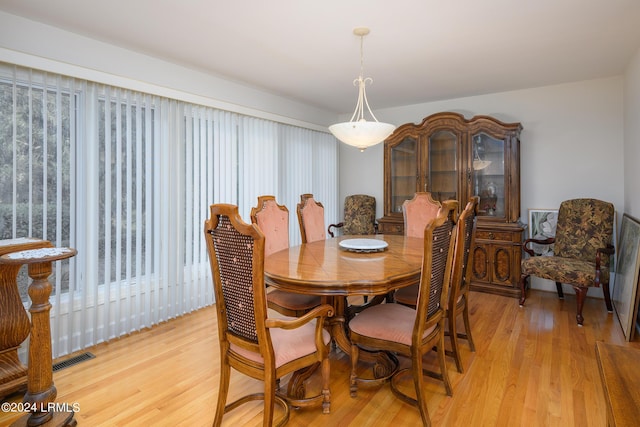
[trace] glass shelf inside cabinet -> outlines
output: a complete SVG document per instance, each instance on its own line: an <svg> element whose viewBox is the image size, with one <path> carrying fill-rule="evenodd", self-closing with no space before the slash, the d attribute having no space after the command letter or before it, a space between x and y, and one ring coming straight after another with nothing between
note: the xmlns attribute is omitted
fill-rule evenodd
<svg viewBox="0 0 640 427"><path fill-rule="evenodd" d="M480 197L479 208L478 214L490 217L505 218L505 169L504 165L505 151L505 141L496 139L485 133L478 133L473 136L472 144L473 156L473 190L474 194Z"/></svg>
<svg viewBox="0 0 640 427"><path fill-rule="evenodd" d="M449 131L444 130L435 132L429 136L429 165L428 169L429 175L427 185L429 190L434 198L441 202L448 199L457 199L458 180L457 165L457 139L455 134Z"/></svg>
<svg viewBox="0 0 640 427"><path fill-rule="evenodd" d="M402 212L402 205L405 200L412 198L417 186L417 140L411 137L407 137L398 144L391 148L391 160L390 164L391 168L391 194L392 212Z"/></svg>

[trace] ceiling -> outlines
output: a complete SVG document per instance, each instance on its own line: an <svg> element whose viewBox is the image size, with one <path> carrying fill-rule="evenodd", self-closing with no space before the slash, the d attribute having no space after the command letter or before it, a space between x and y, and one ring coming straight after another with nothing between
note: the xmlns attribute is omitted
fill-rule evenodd
<svg viewBox="0 0 640 427"><path fill-rule="evenodd" d="M352 113L357 93L352 83L360 71L360 39L352 33L354 27L366 26L372 30L364 39L364 75L375 80L366 90L373 110L461 97L620 75L640 45L640 0L545 0L525 1L503 0L319 0L315 1L293 0L108 0L0 0L0 10L222 77L315 106L337 114Z"/></svg>

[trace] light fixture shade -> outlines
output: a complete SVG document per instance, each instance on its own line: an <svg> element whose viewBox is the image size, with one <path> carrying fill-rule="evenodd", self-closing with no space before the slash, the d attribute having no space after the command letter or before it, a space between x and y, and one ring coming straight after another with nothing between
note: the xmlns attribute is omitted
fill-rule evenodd
<svg viewBox="0 0 640 427"><path fill-rule="evenodd" d="M344 143L358 148L362 151L371 146L379 143L385 140L395 129L395 125L373 121L359 120L334 124L329 127L330 132L338 139Z"/></svg>

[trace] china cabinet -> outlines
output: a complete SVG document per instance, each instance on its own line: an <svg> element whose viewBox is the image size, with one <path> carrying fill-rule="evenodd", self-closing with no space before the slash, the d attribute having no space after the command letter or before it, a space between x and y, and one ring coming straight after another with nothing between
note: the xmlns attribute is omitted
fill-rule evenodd
<svg viewBox="0 0 640 427"><path fill-rule="evenodd" d="M463 208L470 197L476 195L480 198L472 273L472 289L517 297L519 293L517 286L520 275L521 243L524 237L524 227L520 220L520 134L522 127L520 123L505 123L488 116L476 116L468 120L458 113L444 112L426 117L420 124L408 123L400 126L384 141L384 217L378 220L380 233L389 234L403 234L402 204L418 191L429 191L436 200L456 199L460 202L459 206Z"/></svg>

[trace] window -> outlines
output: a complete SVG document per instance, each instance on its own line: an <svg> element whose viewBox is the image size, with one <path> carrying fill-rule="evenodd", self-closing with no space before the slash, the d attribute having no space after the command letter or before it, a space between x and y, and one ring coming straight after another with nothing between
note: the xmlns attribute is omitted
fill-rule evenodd
<svg viewBox="0 0 640 427"><path fill-rule="evenodd" d="M330 223L337 221L337 140L328 134L115 87L0 63L0 219L0 239L31 236L49 240L56 246L70 246L79 250L75 258L54 264L51 320L54 358L157 323L213 303L213 294L202 228L210 203L236 203L245 219L261 194L273 194L294 212L301 193L315 193L325 206ZM26 274L19 279L24 302L28 303ZM292 216L292 245L300 241L296 221Z"/></svg>

